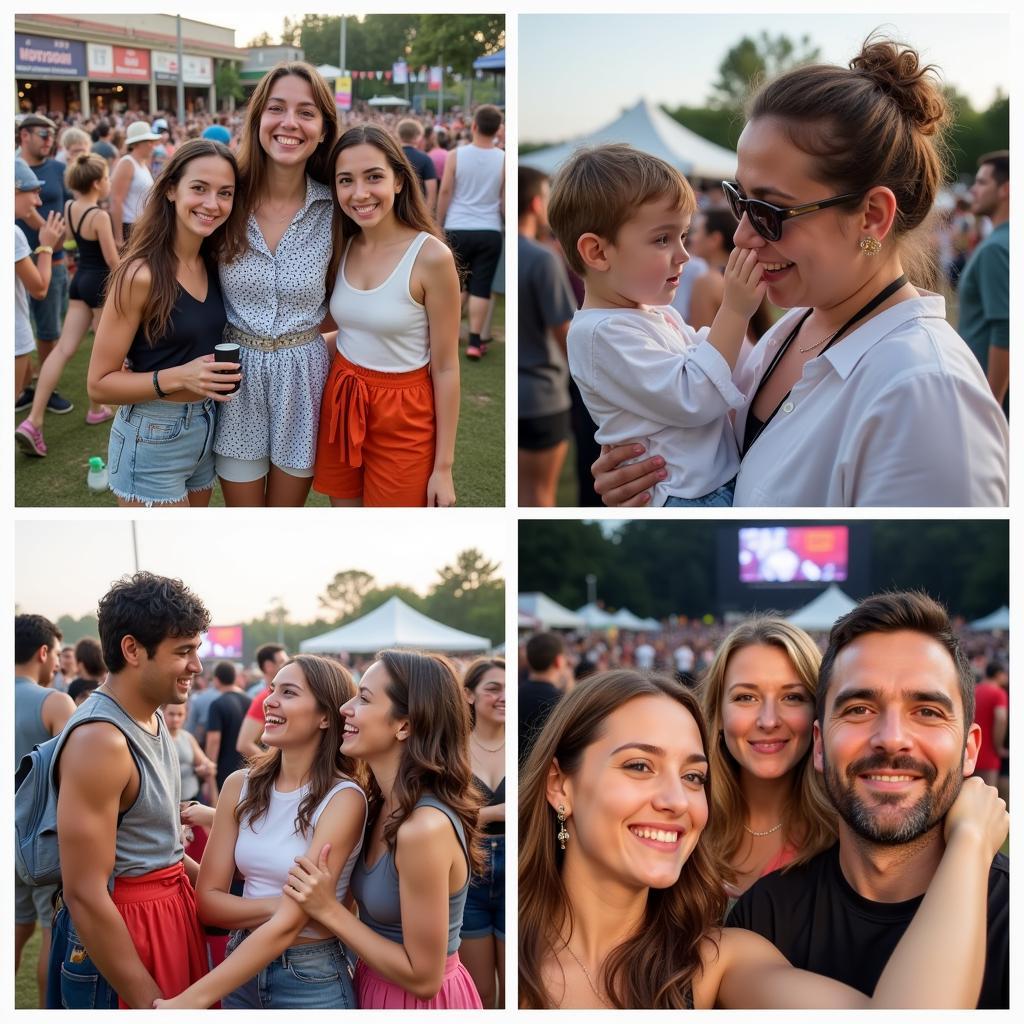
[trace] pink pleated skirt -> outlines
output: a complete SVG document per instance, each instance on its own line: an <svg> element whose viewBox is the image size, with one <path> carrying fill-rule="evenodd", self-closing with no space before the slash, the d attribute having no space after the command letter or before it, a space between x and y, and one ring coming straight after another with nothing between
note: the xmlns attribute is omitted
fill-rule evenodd
<svg viewBox="0 0 1024 1024"><path fill-rule="evenodd" d="M360 1009L482 1009L482 1003L471 977L455 952L447 958L442 986L436 996L429 1000L420 1000L395 983L385 979L360 959L355 974L355 985Z"/></svg>

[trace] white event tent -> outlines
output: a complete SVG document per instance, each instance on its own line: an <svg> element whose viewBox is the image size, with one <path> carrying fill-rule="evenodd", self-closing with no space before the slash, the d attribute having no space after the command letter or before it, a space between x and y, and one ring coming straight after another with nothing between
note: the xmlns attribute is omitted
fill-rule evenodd
<svg viewBox="0 0 1024 1024"><path fill-rule="evenodd" d="M973 621L968 624L971 629L982 631L1008 631L1010 627L1010 614L1008 606L1005 605L983 617Z"/></svg>
<svg viewBox="0 0 1024 1024"><path fill-rule="evenodd" d="M492 645L487 638L470 634L442 624L415 610L396 596L360 618L319 636L303 640L299 646L302 653L334 654L343 653L374 653L379 650L395 647L453 653L459 653L488 650Z"/></svg>
<svg viewBox="0 0 1024 1024"><path fill-rule="evenodd" d="M857 602L844 593L837 584L831 584L827 589L802 608L786 618L788 622L805 630L824 631L830 629L836 620L857 606Z"/></svg>
<svg viewBox="0 0 1024 1024"><path fill-rule="evenodd" d="M579 615L566 608L544 594L539 592L518 594L518 610L538 621L542 629L564 629L568 630L585 628L585 620Z"/></svg>
<svg viewBox="0 0 1024 1024"><path fill-rule="evenodd" d="M601 607L595 602L591 602L577 609L577 615L582 617L587 628L593 630L607 629L615 626L614 616Z"/></svg>
<svg viewBox="0 0 1024 1024"><path fill-rule="evenodd" d="M586 135L520 156L519 163L551 175L579 148L604 143L625 143L665 160L690 178L732 179L736 171L736 153L709 141L682 125L646 99L642 99L613 122Z"/></svg>

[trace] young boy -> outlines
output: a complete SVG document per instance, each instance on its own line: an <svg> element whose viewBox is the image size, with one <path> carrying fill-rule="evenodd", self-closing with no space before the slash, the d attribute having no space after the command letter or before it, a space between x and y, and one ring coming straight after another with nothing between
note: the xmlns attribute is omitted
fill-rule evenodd
<svg viewBox="0 0 1024 1024"><path fill-rule="evenodd" d="M745 402L731 377L748 324L766 289L754 250L733 249L725 272L725 298L712 326L695 333L669 304L688 256L683 245L696 204L692 190L681 174L664 161L620 143L578 151L559 172L552 187L548 219L571 267L585 280L585 299L568 332L569 369L598 428L596 440L603 444L643 443L647 456L662 455L667 476L655 486L652 504L666 506L731 506L739 456L728 412Z"/></svg>

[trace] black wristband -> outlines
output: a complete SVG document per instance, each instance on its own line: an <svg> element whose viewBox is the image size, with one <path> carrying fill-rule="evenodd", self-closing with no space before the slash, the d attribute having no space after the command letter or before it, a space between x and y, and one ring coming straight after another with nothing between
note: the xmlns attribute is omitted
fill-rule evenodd
<svg viewBox="0 0 1024 1024"><path fill-rule="evenodd" d="M157 396L162 399L167 397L167 394L161 389L158 378L158 370L154 370L152 379L154 390Z"/></svg>

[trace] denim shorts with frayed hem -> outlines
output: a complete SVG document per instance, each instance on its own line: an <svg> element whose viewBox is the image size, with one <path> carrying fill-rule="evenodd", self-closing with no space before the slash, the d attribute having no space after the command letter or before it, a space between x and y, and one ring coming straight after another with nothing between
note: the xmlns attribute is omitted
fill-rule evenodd
<svg viewBox="0 0 1024 1024"><path fill-rule="evenodd" d="M108 454L109 488L120 498L150 506L181 502L189 493L209 489L213 484L215 475L213 449L217 408L211 398L200 402L184 403L155 400L120 407L111 426Z"/></svg>

